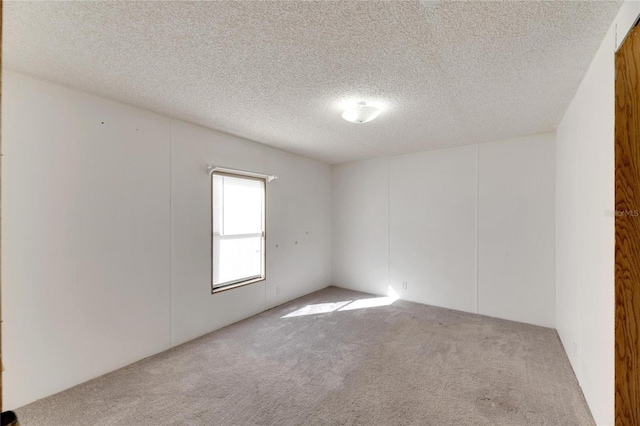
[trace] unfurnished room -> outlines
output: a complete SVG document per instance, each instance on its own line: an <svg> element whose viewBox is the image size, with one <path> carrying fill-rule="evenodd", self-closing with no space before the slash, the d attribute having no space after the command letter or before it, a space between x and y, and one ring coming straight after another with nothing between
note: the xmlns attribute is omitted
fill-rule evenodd
<svg viewBox="0 0 640 426"><path fill-rule="evenodd" d="M640 426L640 1L475 1L453 0L223 1L1 1L1 336L0 341L2 426L172 425L561 426Z"/></svg>

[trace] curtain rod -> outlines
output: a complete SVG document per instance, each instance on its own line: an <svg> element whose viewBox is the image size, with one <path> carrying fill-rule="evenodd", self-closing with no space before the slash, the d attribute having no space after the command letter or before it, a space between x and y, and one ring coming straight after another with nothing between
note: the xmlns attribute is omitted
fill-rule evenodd
<svg viewBox="0 0 640 426"><path fill-rule="evenodd" d="M210 175L214 172L223 172L242 175L261 178L265 178L269 184L273 180L277 179L277 175L270 175L242 170L224 167L217 166L209 164L208 163L207 168L208 174Z"/></svg>

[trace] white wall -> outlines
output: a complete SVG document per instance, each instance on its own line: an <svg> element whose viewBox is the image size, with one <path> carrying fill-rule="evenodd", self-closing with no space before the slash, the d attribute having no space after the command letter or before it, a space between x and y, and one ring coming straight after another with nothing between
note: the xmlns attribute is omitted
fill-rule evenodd
<svg viewBox="0 0 640 426"><path fill-rule="evenodd" d="M404 299L476 313L476 274L477 146L457 148L395 157L390 159L390 247L391 287ZM403 281L408 282L406 291L402 286Z"/></svg>
<svg viewBox="0 0 640 426"><path fill-rule="evenodd" d="M551 327L555 326L554 239L554 134L544 134L496 142L333 166L333 267L332 284L385 295L389 286L403 299Z"/></svg>
<svg viewBox="0 0 640 426"><path fill-rule="evenodd" d="M605 213L614 209L614 53L640 12L640 2L625 2L614 21L557 130L556 236L556 301L557 330L596 421L600 425L613 425L614 421L614 253L615 240L614 217Z"/></svg>
<svg viewBox="0 0 640 426"><path fill-rule="evenodd" d="M4 73L2 93L3 190L2 311L4 409L12 409L105 373L281 303L327 286L330 280L330 166L97 97L11 73ZM279 179L268 186L267 225L267 281L226 292L210 295L210 182L205 169L207 163L278 174Z"/></svg>
<svg viewBox="0 0 640 426"><path fill-rule="evenodd" d="M479 300L479 312L487 315L551 327L555 327L555 139L553 133L532 137L481 144L479 148L480 167L479 172Z"/></svg>
<svg viewBox="0 0 640 426"><path fill-rule="evenodd" d="M387 158L332 166L332 245L332 282L343 287L376 294L387 294L389 282L389 215L389 166Z"/></svg>

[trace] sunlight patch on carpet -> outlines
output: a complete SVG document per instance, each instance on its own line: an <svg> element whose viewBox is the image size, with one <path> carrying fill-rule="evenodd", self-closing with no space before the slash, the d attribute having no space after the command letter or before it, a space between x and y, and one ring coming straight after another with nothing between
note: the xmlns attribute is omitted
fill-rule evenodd
<svg viewBox="0 0 640 426"><path fill-rule="evenodd" d="M331 303L311 304L304 307L300 309L286 315L280 318L286 318L302 316L310 315L333 312L346 305L352 302L351 300L345 301Z"/></svg>
<svg viewBox="0 0 640 426"><path fill-rule="evenodd" d="M311 304L288 314L280 318L287 318L311 315L334 312L335 311L345 311L375 307L387 306L390 305L400 298L398 296L391 286L389 286L389 296L353 300L329 303Z"/></svg>
<svg viewBox="0 0 640 426"><path fill-rule="evenodd" d="M386 306L390 305L398 299L391 297L376 297L378 298L361 299L353 301L353 302L338 309L338 311L346 311L351 310L368 308L375 307Z"/></svg>

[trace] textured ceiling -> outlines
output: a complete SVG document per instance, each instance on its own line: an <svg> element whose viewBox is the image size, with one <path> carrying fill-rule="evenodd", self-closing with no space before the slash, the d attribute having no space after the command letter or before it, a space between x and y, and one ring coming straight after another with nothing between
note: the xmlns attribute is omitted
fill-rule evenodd
<svg viewBox="0 0 640 426"><path fill-rule="evenodd" d="M422 1L218 2L4 2L4 66L11 69L240 136L329 163L334 163L448 147L555 130L621 3L617 2L459 2ZM345 107L364 100L385 108L379 118L367 124L353 124L340 119Z"/></svg>

